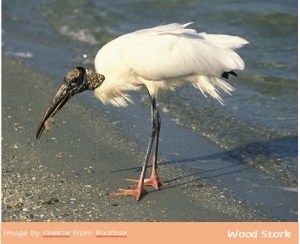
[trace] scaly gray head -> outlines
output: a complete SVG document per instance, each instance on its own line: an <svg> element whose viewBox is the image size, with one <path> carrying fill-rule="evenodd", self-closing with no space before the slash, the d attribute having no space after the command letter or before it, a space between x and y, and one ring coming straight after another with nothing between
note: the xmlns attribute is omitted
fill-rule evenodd
<svg viewBox="0 0 300 244"><path fill-rule="evenodd" d="M60 88L58 90L39 125L36 135L36 139L40 138L44 130L48 120L54 117L54 116L67 102L71 97L86 90L93 90L100 86L103 82L105 78L103 75L93 72L91 70L81 67L77 67L71 71L67 73Z"/></svg>

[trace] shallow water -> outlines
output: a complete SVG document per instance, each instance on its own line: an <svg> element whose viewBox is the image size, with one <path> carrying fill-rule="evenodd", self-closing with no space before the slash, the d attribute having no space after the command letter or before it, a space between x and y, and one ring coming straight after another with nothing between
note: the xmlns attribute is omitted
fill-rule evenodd
<svg viewBox="0 0 300 244"><path fill-rule="evenodd" d="M230 82L236 89L231 96L222 93L225 107L210 98L206 98L191 86L179 88L175 93L167 92L159 96L159 107L170 119L204 137L214 145L227 153L240 163L255 167L276 181L280 182L288 189L294 189L298 182L298 89L297 56L297 2L293 0L283 1L254 1L248 2L235 0L229 1L216 0L212 1L156 1L152 0L118 1L81 0L73 1L44 0L40 1L7 1L3 2L3 53L23 59L42 71L57 79L59 84L67 71L75 66L82 65L92 68L94 56L100 47L110 40L124 33L165 23L177 22L182 23L193 21L192 27L201 32L237 35L246 39L251 43L238 51L246 63L245 71L238 71L238 77L233 77ZM134 99L139 102L144 100L143 95L137 95Z"/></svg>

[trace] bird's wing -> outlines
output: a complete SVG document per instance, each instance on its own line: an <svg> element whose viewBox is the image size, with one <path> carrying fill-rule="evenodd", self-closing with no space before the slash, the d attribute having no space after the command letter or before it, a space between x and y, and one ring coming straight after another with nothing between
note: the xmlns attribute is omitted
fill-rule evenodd
<svg viewBox="0 0 300 244"><path fill-rule="evenodd" d="M138 75L147 80L164 80L172 78L183 77L192 75L205 76L221 76L223 72L227 72L236 69L244 69L244 62L234 50L244 45L248 42L241 38L235 36L219 35L211 35L204 33L198 33L192 29L185 29L190 23L184 25L174 24L160 26L135 32L124 36L127 40L128 44L121 50L120 54L123 61Z"/></svg>

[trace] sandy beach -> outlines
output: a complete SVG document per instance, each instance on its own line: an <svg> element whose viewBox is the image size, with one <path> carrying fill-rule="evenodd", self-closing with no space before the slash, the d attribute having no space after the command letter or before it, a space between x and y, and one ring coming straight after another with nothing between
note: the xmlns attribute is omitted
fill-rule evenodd
<svg viewBox="0 0 300 244"><path fill-rule="evenodd" d="M2 63L2 194L2 221L126 221L273 221L271 217L266 216L255 209L233 198L228 194L221 191L201 178L198 172L171 164L161 164L159 170L160 176L168 185L164 186L158 191L148 188L150 193L137 202L131 197L112 197L107 194L121 187L125 188L131 185L124 179L139 177L140 168L144 155L137 144L128 138L116 124L109 120L109 116L102 112L101 108L89 107L84 103L84 98L73 98L55 118L56 122L50 125L50 132L44 133L40 141L35 140L35 133L39 122L57 88L50 78L38 72L22 62L3 56Z"/></svg>

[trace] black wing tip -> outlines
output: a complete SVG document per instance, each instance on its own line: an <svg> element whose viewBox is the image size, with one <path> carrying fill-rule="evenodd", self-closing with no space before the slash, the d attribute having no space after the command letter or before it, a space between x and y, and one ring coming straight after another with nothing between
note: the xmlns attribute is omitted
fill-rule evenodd
<svg viewBox="0 0 300 244"><path fill-rule="evenodd" d="M230 71L228 72L222 72L224 73L220 76L223 78L229 79L229 75L232 75L237 77L237 75L234 71Z"/></svg>

